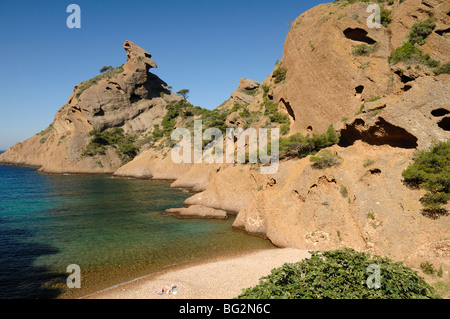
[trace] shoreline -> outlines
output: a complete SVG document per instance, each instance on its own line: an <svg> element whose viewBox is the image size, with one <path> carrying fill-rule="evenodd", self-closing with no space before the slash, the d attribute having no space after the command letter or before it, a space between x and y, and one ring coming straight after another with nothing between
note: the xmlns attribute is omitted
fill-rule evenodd
<svg viewBox="0 0 450 319"><path fill-rule="evenodd" d="M230 299L238 296L242 289L257 285L261 277L268 275L273 268L281 267L285 263L297 262L310 256L309 251L293 248L275 248L271 249L261 249L222 256L194 261L168 268L155 273L143 276L90 294L77 299ZM157 292L164 286L174 283L178 287L177 294L170 294L158 295Z"/></svg>

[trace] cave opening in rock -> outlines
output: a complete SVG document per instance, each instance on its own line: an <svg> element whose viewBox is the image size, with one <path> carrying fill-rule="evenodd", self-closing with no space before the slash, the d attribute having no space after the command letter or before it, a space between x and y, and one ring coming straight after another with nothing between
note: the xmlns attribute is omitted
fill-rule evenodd
<svg viewBox="0 0 450 319"><path fill-rule="evenodd" d="M441 117L450 113L450 111L447 111L449 110L442 108L438 108L440 109L436 109L431 112L431 114L435 117Z"/></svg>
<svg viewBox="0 0 450 319"><path fill-rule="evenodd" d="M381 117L379 117L375 123L369 126L365 125L365 122L361 119L356 119L353 123L347 124L341 131L341 136L339 146L346 147L353 145L356 140L361 140L366 143L372 145L389 145L393 147L406 148L417 148L417 138L403 128L396 126L388 122Z"/></svg>
<svg viewBox="0 0 450 319"><path fill-rule="evenodd" d="M369 44L373 44L377 42L373 39L367 36L368 34L369 33L365 30L360 28L348 28L343 31L345 37L352 40Z"/></svg>
<svg viewBox="0 0 450 319"><path fill-rule="evenodd" d="M402 91L407 92L405 91L409 91L412 87L411 85L405 85L402 89Z"/></svg>
<svg viewBox="0 0 450 319"><path fill-rule="evenodd" d="M402 83L407 83L415 80L414 78L407 76L404 74L403 73L403 72L399 70L400 71L396 71L395 74L397 74L400 78Z"/></svg>
<svg viewBox="0 0 450 319"><path fill-rule="evenodd" d="M355 87L355 95L359 94L363 94L362 93L364 89L364 86L362 85L358 85L360 86Z"/></svg>
<svg viewBox="0 0 450 319"><path fill-rule="evenodd" d="M450 131L450 117L446 117L442 119L438 124L439 127L446 131Z"/></svg>

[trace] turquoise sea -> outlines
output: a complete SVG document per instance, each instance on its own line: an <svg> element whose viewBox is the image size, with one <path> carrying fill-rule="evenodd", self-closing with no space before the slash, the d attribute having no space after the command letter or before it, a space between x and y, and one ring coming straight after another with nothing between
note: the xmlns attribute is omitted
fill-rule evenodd
<svg viewBox="0 0 450 319"><path fill-rule="evenodd" d="M182 220L162 214L164 210L171 207L180 207L189 194L181 190L170 189L170 181L118 179L105 175L49 175L37 173L35 168L0 165L0 298L76 298L142 276L160 271L172 266L203 259L257 249L273 248L269 241L232 229L233 216L227 220ZM81 288L69 289L66 284L67 276L67 265L78 264L81 270Z"/></svg>

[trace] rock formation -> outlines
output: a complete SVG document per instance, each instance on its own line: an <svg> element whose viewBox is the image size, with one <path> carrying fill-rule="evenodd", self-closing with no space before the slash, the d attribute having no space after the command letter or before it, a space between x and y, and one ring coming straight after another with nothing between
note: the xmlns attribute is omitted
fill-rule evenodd
<svg viewBox="0 0 450 319"><path fill-rule="evenodd" d="M167 111L164 107L171 101L182 99L167 89L167 84L153 74L148 72L150 68L157 67L150 54L132 42L126 41L123 46L126 52L127 61L124 65L76 85L73 93L66 104L56 113L53 123L44 131L21 143L16 144L0 156L0 162L4 163L21 164L39 166L41 171L55 173L112 173L125 163L112 148L107 148L104 155L92 156L82 156L83 151L91 139L89 132L95 129L102 131L111 128L122 128L126 134L144 136L152 130L155 124L160 124Z"/></svg>
<svg viewBox="0 0 450 319"><path fill-rule="evenodd" d="M174 164L168 153L170 149L161 142L125 164L112 148L106 149L105 155L90 157L80 156L90 139L89 131L120 127L128 134L145 135L151 133L155 124L160 124L166 112L166 104L182 99L171 93L164 82L147 70L157 65L147 52L127 40L124 45L128 61L123 67L77 85L67 104L59 110L51 127L0 155L0 162L40 166L44 172L114 172L115 176L174 180L172 188L190 188L197 193L185 201L186 207L166 211L179 217L226 218L227 212L237 214L234 226L256 235L266 237L279 246L319 250L352 247L406 261L417 267L421 261L431 261L442 266L447 275L450 270L450 216L432 220L420 214L423 191L409 188L402 183L402 171L409 165L416 149L427 149L433 142L449 140L450 134L450 74L434 74L435 69L422 61L391 63L389 58L396 48L402 46L414 23L433 17L436 26L420 48L422 53L444 65L450 62L450 41L448 33L450 22L450 2L443 0L408 0L382 3L390 12L390 18L380 29L367 27L367 3L340 1L320 5L300 15L293 23L285 42L282 60L262 83L241 78L238 88L218 110L227 114L226 124L234 127L276 125L267 115L264 108L268 105L288 118L289 134L323 133L331 123L341 136L340 143L329 148L343 160L338 166L321 170L313 167L309 158L283 160L277 173L263 176L256 165L222 164ZM201 115L176 119L175 126L185 124ZM248 115L239 115L243 108Z"/></svg>

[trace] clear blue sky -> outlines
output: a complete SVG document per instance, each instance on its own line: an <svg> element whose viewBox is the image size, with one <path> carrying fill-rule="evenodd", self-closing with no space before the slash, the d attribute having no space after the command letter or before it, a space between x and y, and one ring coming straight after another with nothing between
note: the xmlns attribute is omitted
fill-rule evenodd
<svg viewBox="0 0 450 319"><path fill-rule="evenodd" d="M244 77L262 81L272 72L276 60L282 57L284 41L289 29L288 21L293 20L303 12L317 4L332 1L256 0L230 0L226 1L204 0L143 1L53 0L30 1L12 0L0 0L0 33L1 37L0 64L0 150L4 150L42 130L51 123L57 110L66 103L76 84L99 74L99 69L105 65L119 66L127 61L122 46L125 40L130 40L150 52L160 68L151 70L176 90L187 88L191 91L189 100L193 104L212 109L221 104L236 89L239 79ZM70 13L66 13L66 8L71 2L81 6L81 29L68 29L65 21Z"/></svg>

